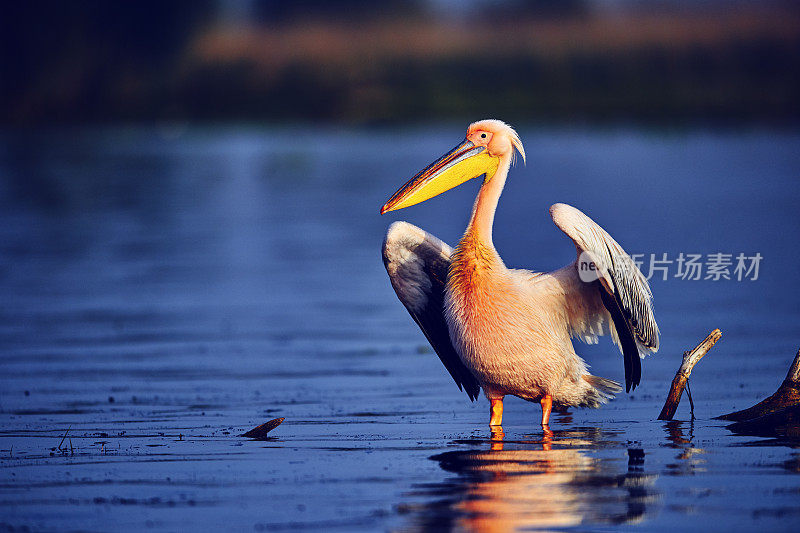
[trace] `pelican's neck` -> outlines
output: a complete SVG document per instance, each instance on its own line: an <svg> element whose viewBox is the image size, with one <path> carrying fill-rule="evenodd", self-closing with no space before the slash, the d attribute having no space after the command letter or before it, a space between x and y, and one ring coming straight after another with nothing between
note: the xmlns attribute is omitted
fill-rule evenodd
<svg viewBox="0 0 800 533"><path fill-rule="evenodd" d="M482 244L493 248L492 235L492 230L494 218L499 199L506 181L511 162L511 155L502 156L495 174L486 179L479 192L474 204L471 218L465 236L470 235Z"/></svg>

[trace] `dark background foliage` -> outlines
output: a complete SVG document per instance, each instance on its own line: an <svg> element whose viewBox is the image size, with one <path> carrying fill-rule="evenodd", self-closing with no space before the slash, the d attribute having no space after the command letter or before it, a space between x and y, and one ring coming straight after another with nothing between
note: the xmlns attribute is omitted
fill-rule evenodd
<svg viewBox="0 0 800 533"><path fill-rule="evenodd" d="M800 116L800 10L791 2L508 1L504 2L391 1L375 3L362 0L280 2L268 0L139 2L59 1L18 2L4 7L0 122L14 125L88 122L168 120L324 121L362 124L503 115L517 121L598 121L795 123Z"/></svg>

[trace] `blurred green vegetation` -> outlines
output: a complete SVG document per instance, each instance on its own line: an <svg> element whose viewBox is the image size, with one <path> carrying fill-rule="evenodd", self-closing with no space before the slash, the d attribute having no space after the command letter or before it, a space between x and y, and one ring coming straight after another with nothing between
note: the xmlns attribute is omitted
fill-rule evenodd
<svg viewBox="0 0 800 533"><path fill-rule="evenodd" d="M229 4L209 0L158 2L143 0L138 2L38 1L7 6L4 19L0 122L15 125L123 121L177 120L206 121L315 121L375 123L498 116L514 121L561 121L752 122L796 124L800 118L800 10L794 3L718 2L691 9L693 2L627 4L629 8L605 12L592 2L500 2L487 9L476 3L456 14L458 2L391 2L374 4L363 0L280 2L254 0Z"/></svg>

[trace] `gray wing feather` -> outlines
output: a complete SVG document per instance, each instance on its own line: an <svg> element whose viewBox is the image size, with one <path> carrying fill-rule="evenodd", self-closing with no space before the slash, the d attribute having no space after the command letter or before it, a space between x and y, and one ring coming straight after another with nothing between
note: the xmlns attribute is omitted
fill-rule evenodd
<svg viewBox="0 0 800 533"><path fill-rule="evenodd" d="M390 226L383 244L383 260L393 287L398 297L423 332L440 359L460 389L465 391L472 401L477 398L480 388L479 384L470 371L463 363L453 347L444 315L444 291L452 250L447 244L417 227L405 222L395 222Z"/></svg>
<svg viewBox="0 0 800 533"><path fill-rule="evenodd" d="M601 294L603 304L610 314L616 330L616 337L626 359L626 388L637 385L640 377L640 364L635 355L642 357L659 349L659 329L654 317L652 305L652 294L647 280L621 246L604 230L580 210L565 204L555 204L549 210L554 222L575 244L578 254L577 269L582 260L591 260L597 267L597 279L605 294Z"/></svg>

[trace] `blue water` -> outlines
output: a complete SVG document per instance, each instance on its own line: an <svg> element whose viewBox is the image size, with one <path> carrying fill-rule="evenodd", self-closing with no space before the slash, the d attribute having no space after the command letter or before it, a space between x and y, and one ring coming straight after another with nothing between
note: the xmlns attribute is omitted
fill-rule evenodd
<svg viewBox="0 0 800 533"><path fill-rule="evenodd" d="M668 264L669 280L651 280L663 345L658 355L644 362L642 386L599 410L577 410L554 418L551 442L541 435L536 405L507 400L503 449L489 439L485 398L473 404L459 392L390 288L379 254L384 231L392 220L405 219L454 244L463 230L478 184L474 181L418 206L380 217L378 209L399 186L464 136L460 125L374 131L298 128L190 128L172 127L3 133L0 137L0 529L112 531L200 529L483 529L676 530L737 529L792 530L800 514L800 455L794 442L733 435L714 416L751 405L776 390L800 344L800 251L800 135L794 132L520 129L529 163L513 168L496 217L495 244L508 265L548 271L574 260L574 246L551 222L546 209L555 202L571 203L593 217L630 252L676 259L680 253L761 255L758 279L728 280L681 280ZM697 367L690 381L697 419L691 423L685 399L673 423L655 421L682 354L715 327L724 337ZM596 346L577 346L597 374L621 381L624 368L615 347L607 339ZM273 417L286 417L271 441L250 441L236 435Z"/></svg>

